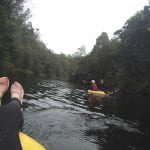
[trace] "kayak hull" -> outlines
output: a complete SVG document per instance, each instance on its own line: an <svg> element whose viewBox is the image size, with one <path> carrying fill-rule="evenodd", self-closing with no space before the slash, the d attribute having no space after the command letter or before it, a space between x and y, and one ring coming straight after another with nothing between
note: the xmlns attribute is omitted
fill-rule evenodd
<svg viewBox="0 0 150 150"><path fill-rule="evenodd" d="M27 135L21 132L19 132L19 136L22 148L22 150L45 150L47 149L43 147L45 146L43 146L35 140Z"/></svg>
<svg viewBox="0 0 150 150"><path fill-rule="evenodd" d="M98 91L88 90L88 94L91 94L102 98L106 96L106 93L103 91Z"/></svg>

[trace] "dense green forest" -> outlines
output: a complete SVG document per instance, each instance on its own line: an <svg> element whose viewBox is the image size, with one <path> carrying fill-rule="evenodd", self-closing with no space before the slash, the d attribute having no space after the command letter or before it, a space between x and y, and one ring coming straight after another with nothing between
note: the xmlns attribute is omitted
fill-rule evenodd
<svg viewBox="0 0 150 150"><path fill-rule="evenodd" d="M84 56L67 56L63 54L56 54L46 47L44 43L40 39L39 35L38 30L33 28L31 22L27 22L30 16L30 10L28 9L25 10L24 7L25 0L1 0L0 4L0 70L1 76L6 75L13 78L17 76L26 77L36 76L37 77L43 77L53 79L68 80L76 83L80 83L84 79L88 81L94 79L98 81L103 78L108 86L112 88L119 88L120 91L132 93L150 93L150 68L149 70L150 62L150 7L145 5L144 9L138 12L128 20L122 28L114 33L114 37L110 40L107 33L103 32L96 40L96 42L92 50L88 55Z"/></svg>
<svg viewBox="0 0 150 150"><path fill-rule="evenodd" d="M120 89L120 91L130 93L143 93L147 94L150 93L150 35L150 7L145 5L144 10L137 12L134 16L127 20L124 26L119 30L114 33L114 37L110 40L107 33L103 32L96 40L96 44L95 44L93 49L90 54L85 57L79 62L79 66L76 72L75 80L78 81L84 79L88 80L95 79L98 81L103 78L106 82L107 85L113 88L116 87Z"/></svg>
<svg viewBox="0 0 150 150"><path fill-rule="evenodd" d="M25 10L24 7L25 0L1 0L0 3L0 59L0 71L1 75L6 75L12 78L17 78L17 76L26 77L34 76L39 77L46 77L55 79L68 80L77 64L72 57L63 55L63 54L59 55L54 53L46 47L44 43L40 40L38 30L33 28L31 22L27 22L30 16L30 9Z"/></svg>

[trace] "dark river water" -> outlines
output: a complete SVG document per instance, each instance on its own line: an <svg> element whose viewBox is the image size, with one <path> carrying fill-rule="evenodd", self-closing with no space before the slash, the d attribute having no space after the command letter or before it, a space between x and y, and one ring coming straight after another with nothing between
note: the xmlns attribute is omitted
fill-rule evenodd
<svg viewBox="0 0 150 150"><path fill-rule="evenodd" d="M46 80L35 83L26 91L24 101L24 115L25 121L23 131L36 139L45 146L47 150L141 150L148 149L148 141L147 137L141 128L139 123L135 121L128 120L118 116L111 111L111 107L105 107L106 101L110 102L115 101L115 97L104 100L93 100L89 98L85 90L79 89L72 85L71 84L59 81L50 81ZM112 104L115 105L115 102Z"/></svg>

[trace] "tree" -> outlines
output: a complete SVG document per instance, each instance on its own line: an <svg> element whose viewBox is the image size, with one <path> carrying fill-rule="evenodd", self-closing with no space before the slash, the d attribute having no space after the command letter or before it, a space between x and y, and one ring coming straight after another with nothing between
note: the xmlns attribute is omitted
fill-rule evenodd
<svg viewBox="0 0 150 150"><path fill-rule="evenodd" d="M120 88L126 91L131 92L150 92L150 77L149 79L150 73L149 69L150 61L149 57L150 55L150 42L149 44L150 38L150 33L149 29L150 19L150 11L149 6L146 6L143 10L139 12L134 16L129 19L121 30L117 33L121 40L121 50L119 54L120 64L120 70L118 71L118 75L115 77L117 77Z"/></svg>
<svg viewBox="0 0 150 150"><path fill-rule="evenodd" d="M79 48L78 47L78 51L76 51L73 55L73 57L82 57L86 55L86 47L87 46L83 45Z"/></svg>

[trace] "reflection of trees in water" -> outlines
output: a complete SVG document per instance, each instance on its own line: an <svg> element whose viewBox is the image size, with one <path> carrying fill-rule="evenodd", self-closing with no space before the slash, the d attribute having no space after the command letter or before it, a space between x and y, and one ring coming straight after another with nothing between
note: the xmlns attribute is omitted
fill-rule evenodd
<svg viewBox="0 0 150 150"><path fill-rule="evenodd" d="M124 130L120 129L112 125L110 125L109 128L103 130L99 129L95 129L87 130L85 133L85 135L89 137L89 136L92 137L94 136L97 140L97 144L99 145L99 149L102 150L119 150L138 149L140 148L144 150L149 149L150 145L149 147L148 141L149 137L142 134L132 132L128 132Z"/></svg>

